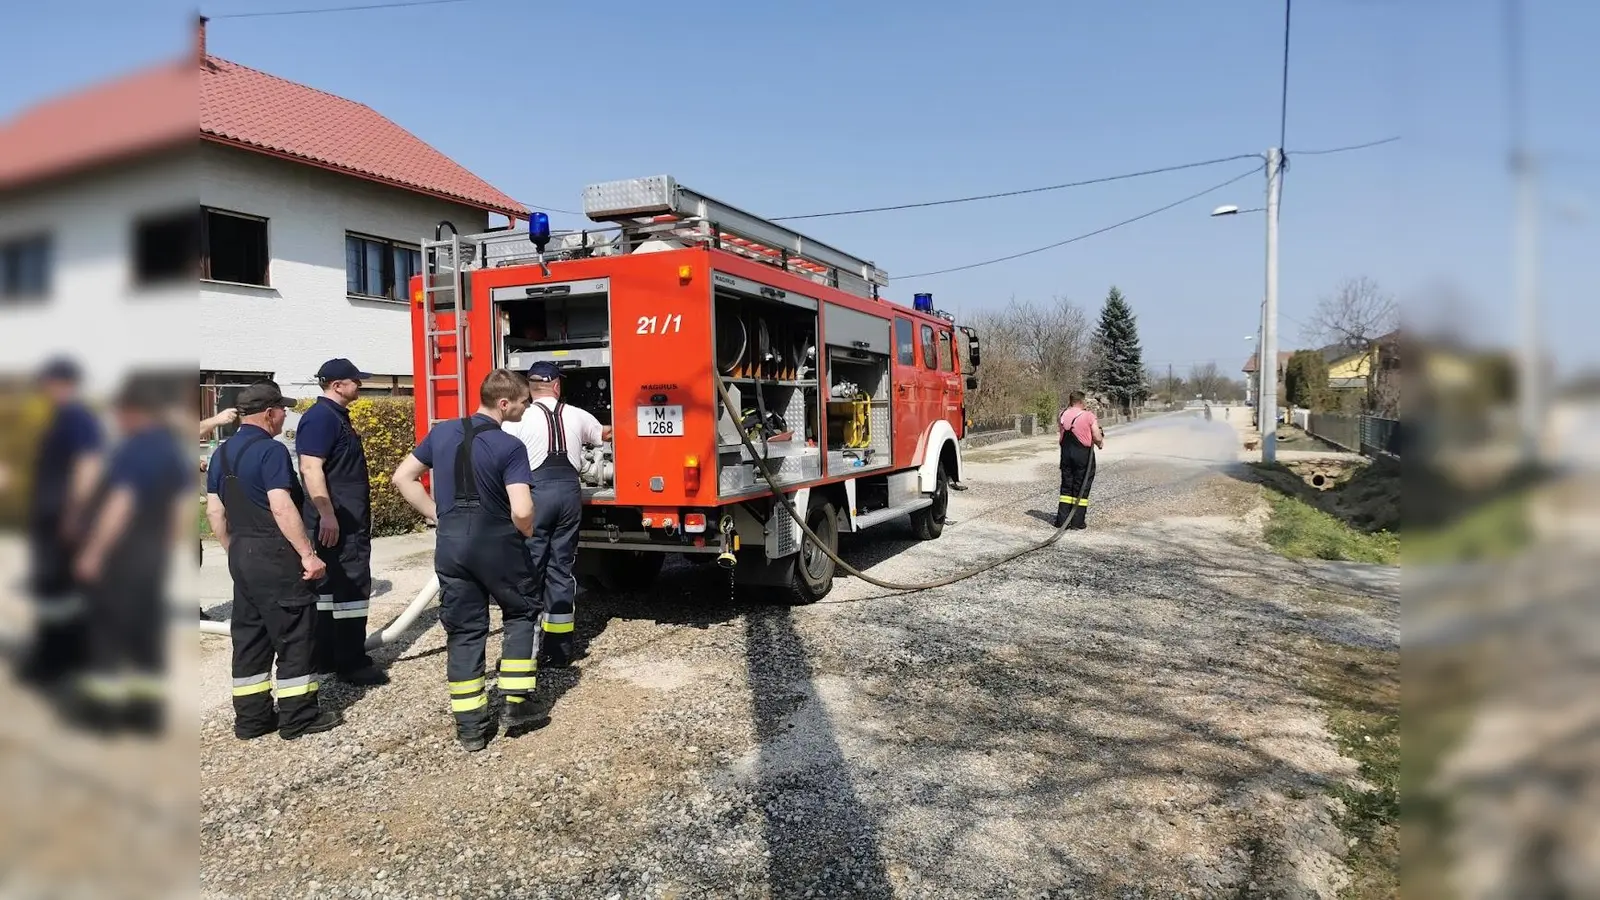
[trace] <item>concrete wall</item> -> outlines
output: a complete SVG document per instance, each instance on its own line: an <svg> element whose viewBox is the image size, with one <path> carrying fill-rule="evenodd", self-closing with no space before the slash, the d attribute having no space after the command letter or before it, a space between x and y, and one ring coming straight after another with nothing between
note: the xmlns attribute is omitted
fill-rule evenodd
<svg viewBox="0 0 1600 900"><path fill-rule="evenodd" d="M314 372L325 359L342 355L377 375L411 375L411 330L408 303L350 297L346 290L345 237L349 231L413 244L432 234L439 219L449 219L463 233L481 232L488 228L488 214L464 206L229 147L205 145L198 160L200 204L268 219L269 287L203 282L200 287L198 325L199 369L271 372L288 395L315 395Z"/></svg>
<svg viewBox="0 0 1600 900"><path fill-rule="evenodd" d="M172 154L0 194L0 241L47 232L52 240L50 292L42 301L0 302L0 375L29 374L46 358L61 354L74 356L84 365L91 392L112 391L129 367L194 365L196 287L192 282L152 290L135 287L132 274L133 222L142 216L193 207L197 201L192 154Z"/></svg>

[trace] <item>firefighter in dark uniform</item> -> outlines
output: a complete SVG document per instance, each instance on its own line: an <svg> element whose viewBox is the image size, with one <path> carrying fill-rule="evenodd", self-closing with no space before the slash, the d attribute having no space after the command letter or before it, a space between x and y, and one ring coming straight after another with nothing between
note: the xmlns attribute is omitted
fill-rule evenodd
<svg viewBox="0 0 1600 900"><path fill-rule="evenodd" d="M533 534L527 542L538 607L543 613L538 662L559 667L569 664L576 655L574 634L576 589L574 570L578 548L582 509L582 492L577 461L584 445L597 445L611 438L611 430L583 409L566 404L561 398L561 370L551 362L536 362L528 372L532 401L529 413L519 422L504 427L527 447L536 517Z"/></svg>
<svg viewBox="0 0 1600 900"><path fill-rule="evenodd" d="M288 401L274 382L260 381L247 387L238 395L237 406L242 422L235 435L216 450L208 467L207 514L215 536L226 552L235 594L231 620L233 695L236 737L248 740L276 731L286 740L331 729L343 722L338 712L319 709L317 677L313 667L317 594L313 586L326 575L326 565L317 554L301 517L304 494L294 474L287 446L274 439L283 429Z"/></svg>
<svg viewBox="0 0 1600 900"><path fill-rule="evenodd" d="M537 615L524 541L532 532L534 517L528 462L522 443L500 429L503 422L519 420L529 404L528 381L520 373L497 368L480 385L480 407L471 418L439 422L397 468L391 480L399 492L422 516L437 523L435 570L440 586L440 619L447 637L447 675L458 740L468 752L483 750L498 728L485 681L486 646L490 628L489 601L492 597L502 611L503 641L496 682L505 701L508 730L534 725L541 719L531 700L535 687L535 638ZM430 497L419 479L431 468L434 497Z"/></svg>
<svg viewBox="0 0 1600 900"><path fill-rule="evenodd" d="M1103 447L1104 436L1094 413L1085 407L1085 394L1074 390L1069 396L1069 405L1061 414L1058 420L1061 480L1058 507L1054 524L1059 529L1070 520L1070 529L1085 529L1095 450Z"/></svg>
<svg viewBox="0 0 1600 900"><path fill-rule="evenodd" d="M306 528L315 537L318 553L329 568L327 577L319 586L316 670L322 680L335 676L348 684L375 685L388 683L388 676L374 665L365 648L372 579L370 567L371 551L370 482L362 437L352 428L348 406L358 398L362 380L372 378L347 359L335 358L322 365L316 376L323 393L302 416L296 429L295 444L306 495L303 512Z"/></svg>
<svg viewBox="0 0 1600 900"><path fill-rule="evenodd" d="M21 665L19 675L24 682L52 688L79 674L85 655L85 611L72 569L84 528L83 510L99 470L104 437L98 419L78 398L83 373L76 364L62 357L45 364L38 376L38 385L51 407L51 417L40 440L32 477L28 516L30 580L36 623L32 644Z"/></svg>
<svg viewBox="0 0 1600 900"><path fill-rule="evenodd" d="M193 514L194 466L165 413L176 404L180 390L170 380L153 375L135 375L128 380L114 403L121 436L88 507L87 533L74 570L86 596L89 657L72 712L83 724L100 729L160 730L165 718L166 584L172 553L188 536Z"/></svg>

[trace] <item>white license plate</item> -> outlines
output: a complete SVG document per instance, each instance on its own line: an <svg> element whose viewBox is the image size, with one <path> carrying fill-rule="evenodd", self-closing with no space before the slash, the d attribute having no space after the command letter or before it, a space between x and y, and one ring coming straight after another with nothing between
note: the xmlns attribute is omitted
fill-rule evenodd
<svg viewBox="0 0 1600 900"><path fill-rule="evenodd" d="M667 406L641 406L637 408L638 435L643 437L680 436L684 435L684 408L681 404Z"/></svg>

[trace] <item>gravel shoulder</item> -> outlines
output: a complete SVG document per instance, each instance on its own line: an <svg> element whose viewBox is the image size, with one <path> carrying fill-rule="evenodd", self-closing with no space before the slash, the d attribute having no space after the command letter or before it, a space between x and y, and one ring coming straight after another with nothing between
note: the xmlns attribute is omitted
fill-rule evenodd
<svg viewBox="0 0 1600 900"><path fill-rule="evenodd" d="M719 572L673 566L650 596L583 595L578 627L590 653L575 669L540 674L540 691L554 708L550 726L469 756L455 747L445 701L442 633L431 614L383 656L394 683L362 694L335 684L325 699L346 708L346 727L295 742L235 742L226 697L226 639L200 638L200 889L209 897L941 897L1216 896L1251 890L1287 897L1334 897L1342 882L1342 843L1325 789L1355 775L1326 732L1320 707L1300 689L1300 639L1396 647L1398 590L1391 572L1296 564L1271 555L1259 541L1264 512L1257 488L1234 475L1238 443L1230 424L1177 415L1112 431L1091 496L1090 530L951 587L900 596L842 578L824 603L793 609L733 597ZM1047 438L1010 442L970 453L969 490L954 495L945 536L923 545L901 524L847 542L845 557L883 578L918 580L961 569L1047 536L1056 492L1053 443ZM429 573L425 546L396 545L378 574L390 584L375 616L398 613ZM216 594L208 564L201 595Z"/></svg>

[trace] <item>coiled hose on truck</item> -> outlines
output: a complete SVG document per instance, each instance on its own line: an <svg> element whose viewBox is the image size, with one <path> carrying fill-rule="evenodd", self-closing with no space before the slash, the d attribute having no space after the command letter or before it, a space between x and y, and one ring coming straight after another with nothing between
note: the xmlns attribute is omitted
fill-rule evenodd
<svg viewBox="0 0 1600 900"><path fill-rule="evenodd" d="M957 583L1052 545L1061 539L1083 507L1075 504L1062 524L1047 538L989 562L925 583L896 583L874 577L848 564L807 526L805 516L799 511L768 468L766 462L743 429L739 429L740 440L755 462L765 481L801 530L804 537L825 553L843 571L872 585L888 590L907 593L929 590ZM732 399L721 376L716 374L715 383L723 405L735 422L740 422L741 413ZM1084 496L1093 483L1096 466L1091 455L1091 463L1077 496Z"/></svg>

